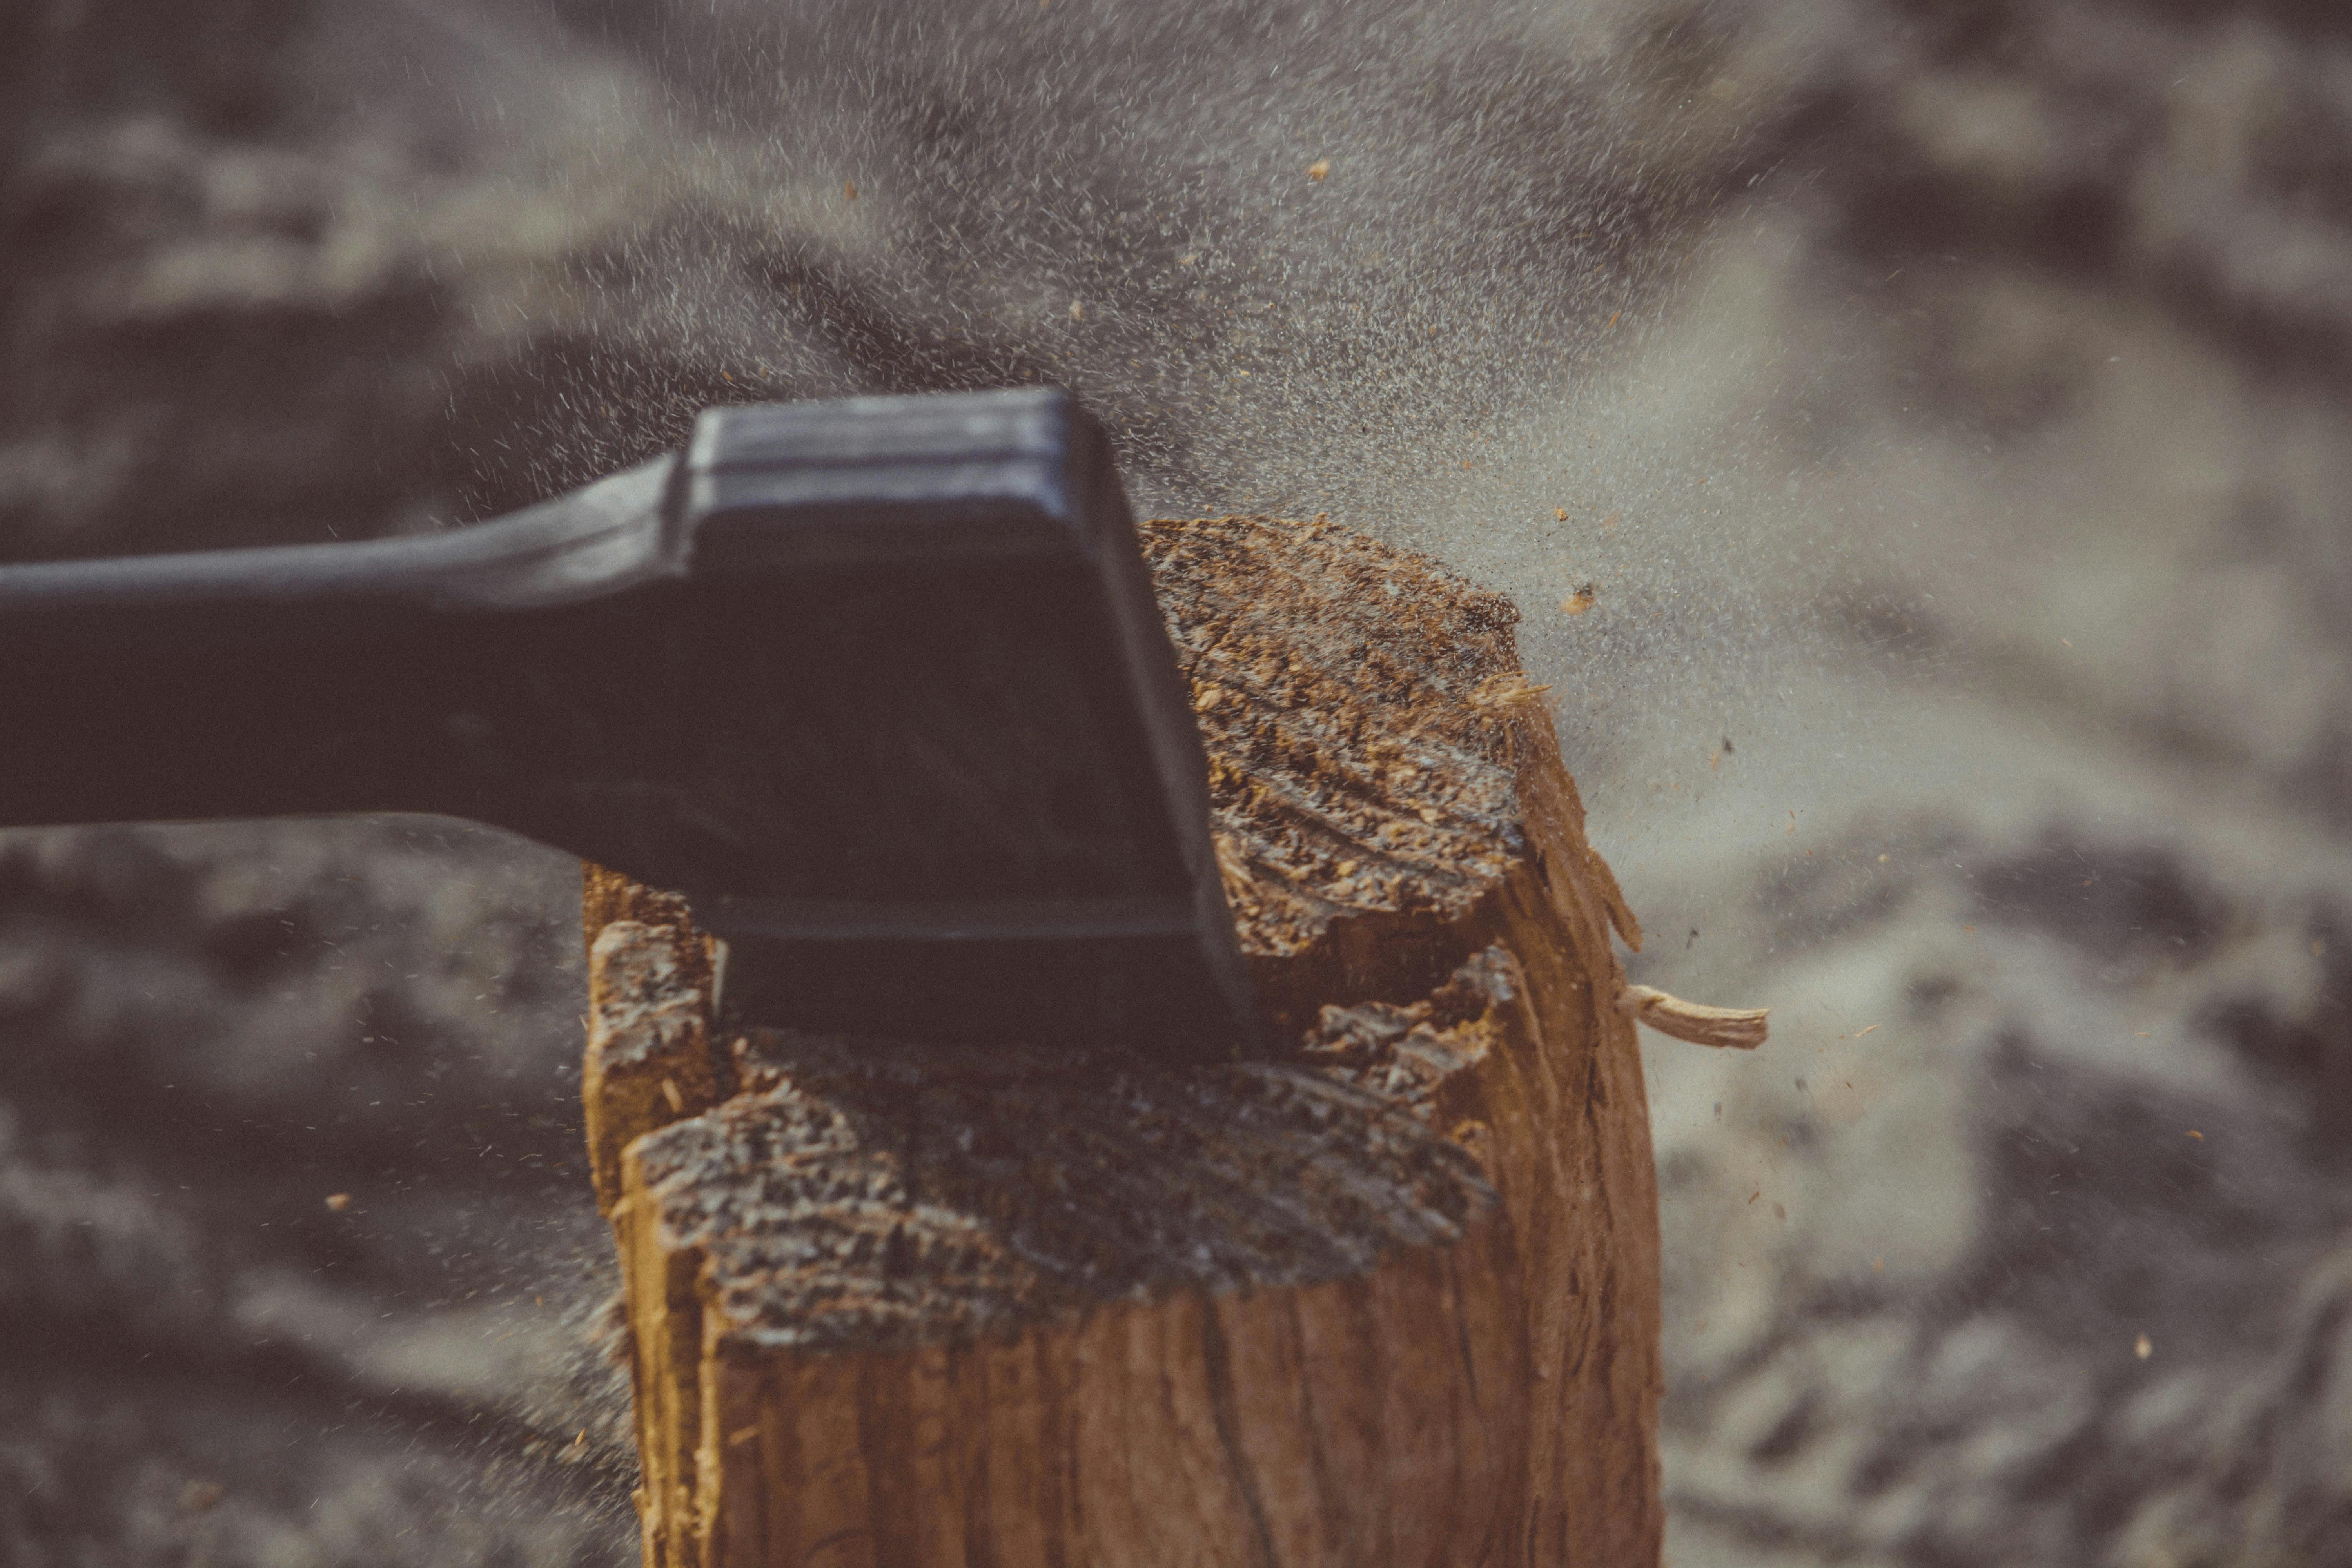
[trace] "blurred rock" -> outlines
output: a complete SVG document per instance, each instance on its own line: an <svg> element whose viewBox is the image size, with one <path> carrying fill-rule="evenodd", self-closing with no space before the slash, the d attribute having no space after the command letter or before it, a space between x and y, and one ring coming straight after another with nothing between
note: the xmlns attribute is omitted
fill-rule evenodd
<svg viewBox="0 0 2352 1568"><path fill-rule="evenodd" d="M2259 1009L2311 1015L2336 982L2309 951L2314 889L2217 886L2156 846L2060 831L2005 857L1944 837L1935 871L1854 918L1809 931L1776 983L1833 1015L1876 1020L1826 1043L1776 1026L1775 1044L1801 1078L1723 1067L1697 1083L1665 1078L1664 1098L1740 1093L1733 1110L1663 1141L1670 1215L1668 1470L1682 1564L1744 1562L1752 1548L1822 1561L2203 1563L2255 1560L2328 1562L2352 1549L2338 1367L2352 1349L2341 1240L2352 1213L2338 1141L2311 1133L2332 1111L2320 1050L2249 1056L2208 998L2264 994ZM1935 945L1990 952L1985 963L1920 963ZM2152 1013L2180 1034L2127 1026Z"/></svg>

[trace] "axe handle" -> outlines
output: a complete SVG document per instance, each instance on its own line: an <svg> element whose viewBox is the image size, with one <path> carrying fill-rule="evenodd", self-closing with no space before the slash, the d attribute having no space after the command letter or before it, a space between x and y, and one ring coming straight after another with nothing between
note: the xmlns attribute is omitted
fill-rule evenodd
<svg viewBox="0 0 2352 1568"><path fill-rule="evenodd" d="M664 458L498 521L429 537L0 566L0 737L12 761L0 770L0 826L354 812L425 812L474 816L528 832L542 825L515 821L478 764L486 744L526 758L546 742L547 712L533 690L644 617L682 554L664 527L663 490L675 458Z"/></svg>

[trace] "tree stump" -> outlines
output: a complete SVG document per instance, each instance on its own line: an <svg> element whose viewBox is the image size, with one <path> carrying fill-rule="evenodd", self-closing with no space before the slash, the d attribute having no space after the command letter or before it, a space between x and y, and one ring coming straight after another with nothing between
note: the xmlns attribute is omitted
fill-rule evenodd
<svg viewBox="0 0 2352 1568"><path fill-rule="evenodd" d="M659 1568L804 1564L1653 1564L1657 1559L1658 1240L1655 1189L1633 1011L1610 931L1640 940L1610 872L1591 848L1546 710L1518 668L1512 607L1426 561L1333 526L1232 519L1146 524L1143 542L1209 751L1217 848L1245 953L1283 1048L1274 1059L1181 1067L1103 1051L964 1051L776 1032L714 1037L707 952L682 901L590 868L584 903L593 989L585 1089L594 1178L624 1261L646 1563Z"/></svg>

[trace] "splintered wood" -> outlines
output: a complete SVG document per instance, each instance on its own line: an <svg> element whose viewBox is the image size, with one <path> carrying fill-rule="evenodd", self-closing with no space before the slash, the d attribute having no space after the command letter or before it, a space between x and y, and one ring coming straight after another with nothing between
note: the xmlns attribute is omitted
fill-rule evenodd
<svg viewBox="0 0 2352 1568"><path fill-rule="evenodd" d="M667 1568L822 1564L1654 1564L1659 1550L1657 1208L1633 1016L1610 932L1639 938L1608 869L1591 849L1541 697L1518 670L1512 607L1421 558L1328 525L1232 519L1147 524L1143 541L1208 749L1218 856L1245 952L1283 1049L1275 1060L1173 1068L1108 1051L947 1051L877 1039L711 1033L706 948L682 902L591 869L585 899L593 990L586 1089L594 1178L624 1259L646 1563Z"/></svg>

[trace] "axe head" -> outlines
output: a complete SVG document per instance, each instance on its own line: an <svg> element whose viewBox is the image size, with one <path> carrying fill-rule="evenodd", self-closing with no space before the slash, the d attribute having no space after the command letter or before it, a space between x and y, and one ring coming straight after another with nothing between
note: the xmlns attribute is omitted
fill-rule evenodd
<svg viewBox="0 0 2352 1568"><path fill-rule="evenodd" d="M614 866L690 896L698 920L724 942L721 1012L740 1021L953 1041L1125 1042L1178 1055L1228 1054L1251 1045L1257 1022L1209 834L1203 752L1103 434L1066 394L1039 390L715 409L704 415L664 497L685 573L635 653L665 683L673 721L627 743L657 750L608 808L640 829Z"/></svg>

